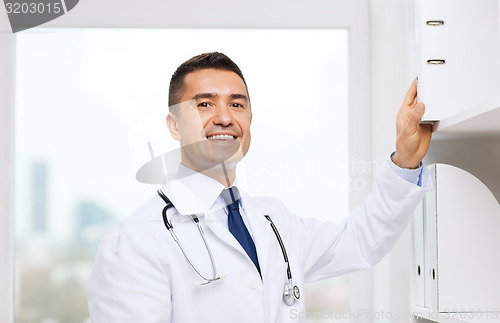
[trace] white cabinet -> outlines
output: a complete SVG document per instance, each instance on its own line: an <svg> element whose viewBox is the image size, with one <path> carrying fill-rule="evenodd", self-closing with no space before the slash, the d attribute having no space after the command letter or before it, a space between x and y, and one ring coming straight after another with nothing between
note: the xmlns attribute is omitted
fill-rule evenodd
<svg viewBox="0 0 500 323"><path fill-rule="evenodd" d="M499 0L415 0L415 17L417 52L416 58L419 100L425 103L427 109L423 121L433 122L433 140L423 164L431 165L436 187L429 192L423 202L416 211L413 226L413 283L414 289L412 305L413 312L422 314L424 318L439 322L457 322L499 321L500 317L500 93L500 37Z"/></svg>
<svg viewBox="0 0 500 323"><path fill-rule="evenodd" d="M500 310L500 281L497 277L500 272L500 257L497 252L500 248L500 205L490 189L472 174L460 168L445 164L434 164L430 166L435 180L435 188L428 193L415 217L415 261L420 270L416 269L416 304L433 312L447 313L460 311L475 312L484 312Z"/></svg>

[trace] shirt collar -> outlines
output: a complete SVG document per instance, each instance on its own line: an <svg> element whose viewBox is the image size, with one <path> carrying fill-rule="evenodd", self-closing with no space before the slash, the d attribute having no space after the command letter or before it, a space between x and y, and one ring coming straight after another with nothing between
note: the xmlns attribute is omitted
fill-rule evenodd
<svg viewBox="0 0 500 323"><path fill-rule="evenodd" d="M180 214L187 215L196 214L198 217L208 213L222 192L226 188L221 183L201 173L195 171L179 163L177 173L168 176L167 182L162 188L163 193L166 194ZM238 187L237 178L230 187Z"/></svg>

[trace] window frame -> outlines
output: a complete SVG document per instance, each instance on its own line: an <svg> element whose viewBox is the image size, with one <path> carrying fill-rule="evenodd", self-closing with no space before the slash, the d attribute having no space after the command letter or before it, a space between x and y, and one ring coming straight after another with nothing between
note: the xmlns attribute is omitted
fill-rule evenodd
<svg viewBox="0 0 500 323"><path fill-rule="evenodd" d="M2 224L0 227L0 322L13 322L14 296L14 260L13 256L14 244L14 130L14 82L15 78L14 63L14 56L15 40L13 35L5 34L0 34L0 66L0 70L6 71L0 75L0 166L0 209L0 221Z"/></svg>
<svg viewBox="0 0 500 323"><path fill-rule="evenodd" d="M296 29L347 29L349 34L348 100L349 118L349 155L350 183L349 205L351 209L361 204L371 190L371 173L356 173L353 165L358 161L371 161L370 56L370 8L368 0L296 0L292 2L283 0L254 1L250 0L188 0L184 1L162 0L145 0L141 1L127 0L86 0L79 3L74 9L62 16L43 25L43 27L86 28L273 28ZM0 228L0 281L4 282L0 287L0 322L14 322L14 204L14 165L15 67L15 34L11 34L5 9L1 9L0 24L4 31L0 35L0 69L6 73L0 73L0 166L0 220L3 225ZM371 272L365 272L366 279L351 280L351 285L354 290L364 290L368 282L371 287ZM371 308L372 300L362 296L358 299L354 296L351 300L352 308ZM365 183L363 190L356 189L352 183L360 182ZM35 28L23 32L36 32Z"/></svg>

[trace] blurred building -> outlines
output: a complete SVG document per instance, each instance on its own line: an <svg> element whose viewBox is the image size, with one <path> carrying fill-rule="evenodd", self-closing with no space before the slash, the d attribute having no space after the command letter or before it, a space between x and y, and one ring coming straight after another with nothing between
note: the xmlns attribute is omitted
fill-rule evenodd
<svg viewBox="0 0 500 323"><path fill-rule="evenodd" d="M76 243L88 250L91 250L94 254L102 238L111 225L115 223L113 216L103 207L96 203L91 201L82 201L78 203L76 215L77 219L75 225L75 233Z"/></svg>
<svg viewBox="0 0 500 323"><path fill-rule="evenodd" d="M32 215L33 231L36 233L42 233L46 232L47 228L47 194L48 190L47 179L48 168L45 162L34 161L32 165L32 183L31 187L32 201Z"/></svg>

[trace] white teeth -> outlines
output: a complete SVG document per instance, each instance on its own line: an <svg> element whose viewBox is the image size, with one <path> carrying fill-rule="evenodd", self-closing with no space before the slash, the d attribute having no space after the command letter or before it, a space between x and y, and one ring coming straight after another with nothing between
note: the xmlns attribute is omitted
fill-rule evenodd
<svg viewBox="0 0 500 323"><path fill-rule="evenodd" d="M234 140L235 138L233 136L229 135L222 134L220 135L216 135L208 137L208 139L213 140Z"/></svg>

